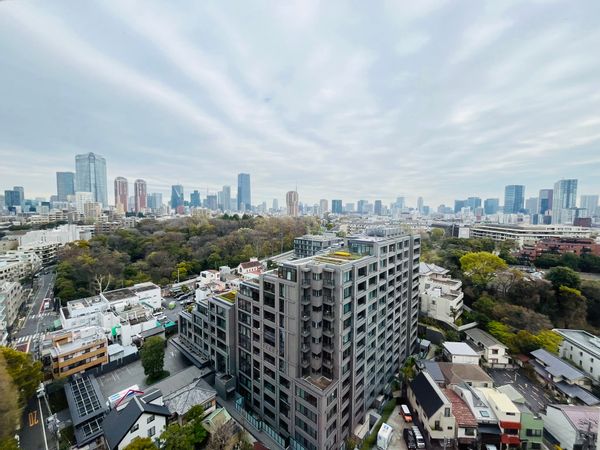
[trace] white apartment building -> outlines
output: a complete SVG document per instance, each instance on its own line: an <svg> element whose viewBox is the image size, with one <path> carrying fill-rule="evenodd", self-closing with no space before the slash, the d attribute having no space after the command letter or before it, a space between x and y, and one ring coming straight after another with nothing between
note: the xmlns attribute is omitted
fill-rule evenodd
<svg viewBox="0 0 600 450"><path fill-rule="evenodd" d="M584 330L566 329L554 329L553 331L560 335L563 339L559 351L559 356L564 359L572 362L580 368L591 378L596 381L600 381L600 338Z"/></svg>
<svg viewBox="0 0 600 450"><path fill-rule="evenodd" d="M40 270L42 266L42 260L34 253L14 251L10 251L0 256L0 282L5 281L18 281Z"/></svg>
<svg viewBox="0 0 600 450"><path fill-rule="evenodd" d="M480 355L467 344L463 342L449 342L447 341L443 343L443 354L446 360L453 363L479 365Z"/></svg>
<svg viewBox="0 0 600 450"><path fill-rule="evenodd" d="M478 224L470 228L470 238L489 238L496 241L514 240L520 246L530 244L534 244L538 241L545 238L559 238L564 237L589 238L591 233L590 228L581 227L569 225L512 225L490 224Z"/></svg>
<svg viewBox="0 0 600 450"><path fill-rule="evenodd" d="M419 286L421 313L436 320L452 324L460 317L463 311L463 301L462 282L451 278L448 274L448 270L433 264L420 263L419 268L419 277L420 281Z"/></svg>
<svg viewBox="0 0 600 450"><path fill-rule="evenodd" d="M507 355L508 347L503 344L497 339L488 333L478 328L476 328L465 331L466 337L466 341L478 349L481 353L483 360L483 364L490 367L501 368L507 367L512 363L511 358Z"/></svg>
<svg viewBox="0 0 600 450"><path fill-rule="evenodd" d="M21 285L17 282L9 282L5 281L0 283L0 332L1 336L5 336L6 330L13 325L20 308L23 303L24 297Z"/></svg>

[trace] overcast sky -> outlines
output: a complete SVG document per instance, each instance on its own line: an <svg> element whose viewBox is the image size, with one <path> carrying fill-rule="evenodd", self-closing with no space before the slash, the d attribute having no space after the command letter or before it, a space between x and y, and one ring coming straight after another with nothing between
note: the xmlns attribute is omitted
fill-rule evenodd
<svg viewBox="0 0 600 450"><path fill-rule="evenodd" d="M526 184L526 198L560 178L579 178L579 194L600 193L600 1L388 1L213 1L0 1L0 189L24 184L27 197L55 194L55 171L74 170L74 154L94 151L107 158L110 200L116 175L133 179L146 178L149 192L168 192L172 183L183 183L187 199L191 189L214 190L225 184L235 186L237 172L250 172L254 203L279 198L297 185L300 201L312 203L322 198L389 200L404 194L413 205L418 194L432 207L471 195L502 197L504 184Z"/></svg>

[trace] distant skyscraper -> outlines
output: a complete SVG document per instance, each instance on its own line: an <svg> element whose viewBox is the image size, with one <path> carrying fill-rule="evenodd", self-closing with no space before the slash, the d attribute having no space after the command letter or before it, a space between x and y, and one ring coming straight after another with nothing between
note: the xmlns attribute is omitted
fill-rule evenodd
<svg viewBox="0 0 600 450"><path fill-rule="evenodd" d="M583 210L579 217L584 217L588 218L590 217L594 217L598 215L599 195L581 195L580 200L580 208Z"/></svg>
<svg viewBox="0 0 600 450"><path fill-rule="evenodd" d="M14 185L13 190L19 192L20 194L20 200L21 202L20 204L23 208L25 205L25 198L24 187L20 186L15 186Z"/></svg>
<svg viewBox="0 0 600 450"><path fill-rule="evenodd" d="M484 212L486 215L490 215L497 214L499 209L499 203L500 203L498 198L489 198L484 201Z"/></svg>
<svg viewBox="0 0 600 450"><path fill-rule="evenodd" d="M332 199L332 213L335 214L342 214L343 212L342 200L338 199L334 199L333 201Z"/></svg>
<svg viewBox="0 0 600 450"><path fill-rule="evenodd" d="M505 214L515 214L521 212L524 208L524 201L525 185L507 185L505 188L504 204L504 208L503 210Z"/></svg>
<svg viewBox="0 0 600 450"><path fill-rule="evenodd" d="M405 207L405 197L397 197L394 207L398 209L404 209Z"/></svg>
<svg viewBox="0 0 600 450"><path fill-rule="evenodd" d="M423 197L419 196L417 199L417 209L421 214L423 211L424 201Z"/></svg>
<svg viewBox="0 0 600 450"><path fill-rule="evenodd" d="M481 198L477 197L468 197L466 201L465 202L465 206L469 207L473 213L476 209L481 207Z"/></svg>
<svg viewBox="0 0 600 450"><path fill-rule="evenodd" d="M226 185L222 187L222 207L223 211L229 211L232 209L231 206L231 187L227 185Z"/></svg>
<svg viewBox="0 0 600 450"><path fill-rule="evenodd" d="M5 190L4 202L6 208L10 208L21 207L23 202L22 201L21 192L16 190Z"/></svg>
<svg viewBox="0 0 600 450"><path fill-rule="evenodd" d="M134 183L135 210L136 213L144 212L147 208L147 186L145 181L141 179L137 179Z"/></svg>
<svg viewBox="0 0 600 450"><path fill-rule="evenodd" d="M114 181L115 206L117 210L127 214L128 211L128 182L126 178L122 177L117 177Z"/></svg>
<svg viewBox="0 0 600 450"><path fill-rule="evenodd" d="M104 206L108 206L107 187L106 162L105 157L89 152L91 153L76 155L76 165L75 188L76 192L92 192L93 200L100 203Z"/></svg>
<svg viewBox="0 0 600 450"><path fill-rule="evenodd" d="M277 199L273 199L272 204L272 209L275 213L276 212L279 210L278 200Z"/></svg>
<svg viewBox="0 0 600 450"><path fill-rule="evenodd" d="M382 201L380 200L375 200L374 205L374 214L378 216L381 216L382 214Z"/></svg>
<svg viewBox="0 0 600 450"><path fill-rule="evenodd" d="M200 194L198 190L194 190L190 195L190 206L193 207L200 207L201 205L201 199Z"/></svg>
<svg viewBox="0 0 600 450"><path fill-rule="evenodd" d="M154 211L156 211L160 209L162 205L162 193L152 193L147 196L147 202L148 208Z"/></svg>
<svg viewBox="0 0 600 450"><path fill-rule="evenodd" d="M75 194L77 212L82 215L85 214L85 205L89 203L100 203L98 202L94 202L93 197L94 199L93 193L89 192L81 191L77 191Z"/></svg>
<svg viewBox="0 0 600 450"><path fill-rule="evenodd" d="M67 196L73 196L75 193L75 172L56 172L57 184L57 191L58 201L63 202L67 202Z"/></svg>
<svg viewBox="0 0 600 450"><path fill-rule="evenodd" d="M206 204L208 209L213 210L213 211L218 209L218 199L216 194L211 194L206 196Z"/></svg>
<svg viewBox="0 0 600 450"><path fill-rule="evenodd" d="M328 201L327 199L321 199L319 205L320 210L321 214L325 214L325 213L329 212Z"/></svg>
<svg viewBox="0 0 600 450"><path fill-rule="evenodd" d="M553 204L553 189L541 189L539 192L539 213L543 215L547 213L552 210Z"/></svg>
<svg viewBox="0 0 600 450"><path fill-rule="evenodd" d="M464 200L455 200L454 205L454 213L460 213L463 207L464 208L466 205L466 201Z"/></svg>
<svg viewBox="0 0 600 450"><path fill-rule="evenodd" d="M526 200L525 207L526 211L527 210L530 215L536 214L539 208L538 203L539 205L539 201L538 197L531 197Z"/></svg>
<svg viewBox="0 0 600 450"><path fill-rule="evenodd" d="M286 195L286 200L287 212L288 216L297 217L299 213L298 197L298 193L295 191L289 191Z"/></svg>
<svg viewBox="0 0 600 450"><path fill-rule="evenodd" d="M563 179L556 182L554 186L552 214L552 224L572 224L571 218L573 215L571 210L576 208L577 188L578 181L575 179Z"/></svg>
<svg viewBox="0 0 600 450"><path fill-rule="evenodd" d="M171 198L171 208L175 210L179 208L184 206L184 190L182 185L172 185Z"/></svg>
<svg viewBox="0 0 600 450"><path fill-rule="evenodd" d="M359 200L357 203L357 212L360 214L366 214L367 212L367 207L368 201L366 200Z"/></svg>
<svg viewBox="0 0 600 450"><path fill-rule="evenodd" d="M354 212L355 210L355 204L353 203L346 203L344 208L345 212L350 213Z"/></svg>
<svg viewBox="0 0 600 450"><path fill-rule="evenodd" d="M244 173L240 173L238 176L237 204L238 211L251 211L252 207L251 196L251 189L250 174Z"/></svg>

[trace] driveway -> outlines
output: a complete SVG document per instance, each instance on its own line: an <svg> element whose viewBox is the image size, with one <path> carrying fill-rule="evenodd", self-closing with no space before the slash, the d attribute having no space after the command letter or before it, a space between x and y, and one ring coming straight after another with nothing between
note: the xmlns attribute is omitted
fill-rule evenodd
<svg viewBox="0 0 600 450"><path fill-rule="evenodd" d="M140 359L134 362L120 368L97 377L100 388L104 396L107 397L131 386L137 384L142 390L148 387L145 380L146 378ZM169 371L172 375L182 370L190 365L189 361L167 340L167 346L165 350L164 369Z"/></svg>
<svg viewBox="0 0 600 450"><path fill-rule="evenodd" d="M406 444L403 437L403 429L409 426L403 419L400 413L400 405L398 404L388 419L386 423L391 426L394 430L390 444L389 449L394 449L407 450Z"/></svg>
<svg viewBox="0 0 600 450"><path fill-rule="evenodd" d="M552 403L554 400L546 393L544 389L537 384L533 382L528 378L519 370L491 369L488 372L494 381L495 387L508 384L513 386L524 398L527 406L534 412L539 413L544 411L547 404Z"/></svg>

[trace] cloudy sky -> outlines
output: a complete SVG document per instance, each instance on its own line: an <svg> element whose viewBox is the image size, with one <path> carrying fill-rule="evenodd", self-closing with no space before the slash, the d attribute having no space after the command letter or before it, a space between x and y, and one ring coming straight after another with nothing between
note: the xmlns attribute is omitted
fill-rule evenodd
<svg viewBox="0 0 600 450"><path fill-rule="evenodd" d="M391 200L403 194L413 203L419 194L432 206L473 195L502 197L504 184L526 184L528 197L560 178L579 178L579 193L600 193L600 1L584 1L368 1L216 1L42 0L38 1L0 1L0 189L24 184L27 197L55 193L55 170L74 170L74 154L92 151L107 157L110 199L115 176L147 179L150 191L168 192L171 184L179 182L187 189L215 190L225 184L235 185L237 172L251 172L254 203L279 198L297 185L301 201L312 203L320 198Z"/></svg>

